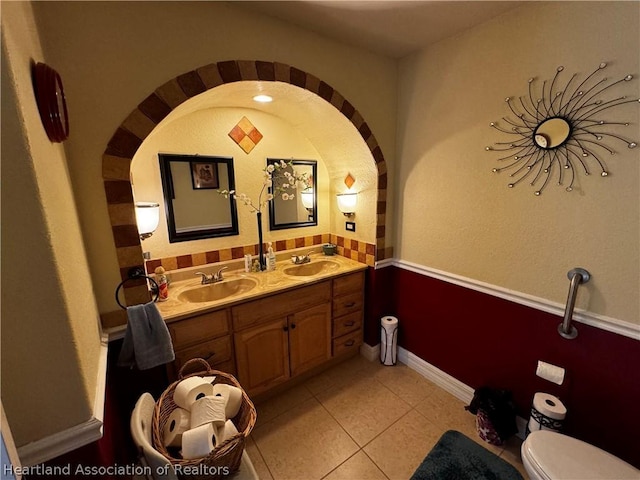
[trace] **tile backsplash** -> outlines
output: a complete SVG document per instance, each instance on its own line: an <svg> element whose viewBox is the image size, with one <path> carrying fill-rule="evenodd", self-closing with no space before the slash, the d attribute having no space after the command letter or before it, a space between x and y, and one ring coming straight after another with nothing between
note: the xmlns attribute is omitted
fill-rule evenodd
<svg viewBox="0 0 640 480"><path fill-rule="evenodd" d="M279 252L298 248L319 246L328 243L337 244L337 254L371 266L375 265L375 245L331 234L322 234L303 237L297 237L285 240L277 240L274 244L275 251ZM258 255L258 244L254 244L202 252L194 253L172 257L168 257L146 260L145 265L146 271L152 274L157 266L162 266L167 271L216 263L226 261L241 259L247 254Z"/></svg>

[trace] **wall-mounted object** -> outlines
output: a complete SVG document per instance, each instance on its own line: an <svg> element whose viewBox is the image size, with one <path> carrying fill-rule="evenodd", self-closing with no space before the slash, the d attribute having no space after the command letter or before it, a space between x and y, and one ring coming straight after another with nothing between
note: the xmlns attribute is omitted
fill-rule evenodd
<svg viewBox="0 0 640 480"><path fill-rule="evenodd" d="M250 153L253 149L261 140L263 136L255 126L250 121L246 116L243 116L241 120L235 125L228 135L246 154Z"/></svg>
<svg viewBox="0 0 640 480"><path fill-rule="evenodd" d="M552 178L557 178L557 184L565 187L566 191L572 192L578 169L582 169L585 175L591 175L590 166L598 167L603 178L610 175L602 155L615 155L615 150L605 142L620 143L631 149L637 146L637 142L617 134L619 127L628 127L630 123L618 122L607 119L613 108L629 103L639 103L640 99L614 95L612 87L633 80L632 74L613 81L605 78L598 80L598 76L608 64L602 63L579 84L575 73L562 87L558 78L565 67L558 67L552 81L544 80L540 89L535 87L535 77L528 80L528 96L508 97L504 99L515 118L503 117L506 127L492 121L490 127L512 136L512 140L485 147L487 151L510 152L497 160L509 162L506 166L492 169L496 173L508 170L513 171L509 175L513 180L508 185L509 189L526 180L536 188L534 195L540 195Z"/></svg>
<svg viewBox="0 0 640 480"><path fill-rule="evenodd" d="M141 240L143 240L150 237L157 228L159 223L159 204L154 202L135 202L135 212L139 235Z"/></svg>
<svg viewBox="0 0 640 480"><path fill-rule="evenodd" d="M49 139L53 142L60 143L67 139L69 134L69 126L66 100L62 83L60 76L54 69L43 63L36 63L32 68L32 79L34 86L34 91L40 116L45 130Z"/></svg>
<svg viewBox="0 0 640 480"><path fill-rule="evenodd" d="M337 202L339 210L347 217L351 217L355 215L355 209L357 202L357 192L345 192L347 193L336 194Z"/></svg>
<svg viewBox="0 0 640 480"><path fill-rule="evenodd" d="M317 225L317 162L313 160L289 160L284 161L291 164L286 171L291 174L295 172L296 176L304 176L308 182L307 187L299 182L295 189L290 190L281 186L288 181L283 174L273 178L273 184L269 191L272 193L281 189L289 191L295 197L291 200L285 200L277 193L269 203L269 230L279 230ZM281 163L281 159L267 158L267 164Z"/></svg>
<svg viewBox="0 0 640 480"><path fill-rule="evenodd" d="M159 154L160 169L165 205L169 242L172 243L184 241L235 235L239 232L236 204L232 197L227 198L219 194L216 188L229 191L235 189L233 158L196 155Z"/></svg>

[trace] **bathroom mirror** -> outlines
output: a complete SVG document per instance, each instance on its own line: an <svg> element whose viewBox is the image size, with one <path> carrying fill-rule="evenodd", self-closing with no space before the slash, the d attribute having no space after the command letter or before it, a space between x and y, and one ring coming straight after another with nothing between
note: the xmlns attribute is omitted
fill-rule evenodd
<svg viewBox="0 0 640 480"><path fill-rule="evenodd" d="M238 235L238 222L236 206L234 201L218 194L218 190L235 190L233 162L231 157L192 155L159 154L160 168L167 221L169 243L233 235Z"/></svg>
<svg viewBox="0 0 640 480"><path fill-rule="evenodd" d="M303 189L299 183L293 192L295 196L292 200L284 200L281 195L275 195L273 200L269 202L269 220L270 230L275 230L313 226L317 225L317 162L312 160L300 160L282 159L292 165L287 169L291 174L294 169L297 175L305 174L308 181L308 188ZM273 178L275 190L286 182L286 177L279 175ZM281 163L281 159L266 159L268 164Z"/></svg>

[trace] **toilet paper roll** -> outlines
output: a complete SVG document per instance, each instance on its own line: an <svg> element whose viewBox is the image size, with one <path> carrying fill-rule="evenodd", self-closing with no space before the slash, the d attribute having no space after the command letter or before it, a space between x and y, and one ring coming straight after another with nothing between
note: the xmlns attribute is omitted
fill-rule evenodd
<svg viewBox="0 0 640 480"><path fill-rule="evenodd" d="M213 385L208 381L198 376L193 376L185 379L178 383L175 389L173 399L176 404L180 407L187 410L191 410L191 405L198 399L205 396L213 394Z"/></svg>
<svg viewBox="0 0 640 480"><path fill-rule="evenodd" d="M238 413L240 409L242 401L242 390L232 385L224 384L217 384L213 386L213 396L219 396L225 399L226 403L225 412L227 418L234 418Z"/></svg>
<svg viewBox="0 0 640 480"><path fill-rule="evenodd" d="M182 436L182 447L181 454L184 459L195 459L207 456L215 447L218 443L217 433L215 427L210 423L199 426L199 427L185 431Z"/></svg>
<svg viewBox="0 0 640 480"><path fill-rule="evenodd" d="M562 425L562 421L566 417L567 410L563 403L555 396L547 393L537 392L534 396L531 414L528 424L528 431L545 430L550 430L557 431L561 429Z"/></svg>
<svg viewBox="0 0 640 480"><path fill-rule="evenodd" d="M205 396L195 401L192 405L190 419L190 427L193 429L205 424L211 423L216 427L220 427L224 426L226 419L225 411L226 401L223 397L220 397L211 395L209 396Z"/></svg>
<svg viewBox="0 0 640 480"><path fill-rule="evenodd" d="M223 427L219 428L217 437L219 443L223 443L226 440L239 433L235 425L231 420L227 420Z"/></svg>
<svg viewBox="0 0 640 480"><path fill-rule="evenodd" d="M381 322L382 327L385 331L389 333L394 331L397 327L399 322L397 318L393 316L384 316L386 317L382 317Z"/></svg>
<svg viewBox="0 0 640 480"><path fill-rule="evenodd" d="M563 383L565 372L566 371L562 368L542 361L538 361L536 372L536 375L547 380L560 385Z"/></svg>
<svg viewBox="0 0 640 480"><path fill-rule="evenodd" d="M396 365L397 359L397 331L399 320L393 316L386 316L381 318L381 335L380 358L381 363L388 366Z"/></svg>
<svg viewBox="0 0 640 480"><path fill-rule="evenodd" d="M163 429L163 442L165 446L180 447L183 433L190 429L190 416L189 411L181 408L177 408L171 412Z"/></svg>

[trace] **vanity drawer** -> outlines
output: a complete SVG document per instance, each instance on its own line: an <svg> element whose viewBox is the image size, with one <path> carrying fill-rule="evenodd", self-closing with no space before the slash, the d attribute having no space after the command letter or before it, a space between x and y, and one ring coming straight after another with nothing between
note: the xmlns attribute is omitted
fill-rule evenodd
<svg viewBox="0 0 640 480"><path fill-rule="evenodd" d="M168 324L168 328L172 337L174 349L177 350L199 343L206 339L219 337L229 333L228 309L225 309L201 315L184 320L173 322Z"/></svg>
<svg viewBox="0 0 640 480"><path fill-rule="evenodd" d="M192 347L180 350L176 350L174 363L176 371L180 369L184 363L193 358L204 358L213 368L217 365L231 360L232 355L231 336L225 336L196 345Z"/></svg>
<svg viewBox="0 0 640 480"><path fill-rule="evenodd" d="M333 318L363 310L363 297L362 292L356 292L338 297L333 299Z"/></svg>
<svg viewBox="0 0 640 480"><path fill-rule="evenodd" d="M357 330L357 331L344 335L333 340L333 355L336 356L343 354L349 351L357 350L362 343L362 330Z"/></svg>
<svg viewBox="0 0 640 480"><path fill-rule="evenodd" d="M241 330L251 326L266 322L279 317L286 317L293 312L300 311L319 304L329 302L331 298L331 283L327 281L318 284L289 291L281 294L273 295L268 297L232 307L233 326L235 331Z"/></svg>
<svg viewBox="0 0 640 480"><path fill-rule="evenodd" d="M333 338L339 337L362 327L362 311L357 312L342 316L338 318L334 318L333 323Z"/></svg>
<svg viewBox="0 0 640 480"><path fill-rule="evenodd" d="M358 292L362 293L364 288L364 272L358 272L356 273L337 278L333 280L333 293L334 297L342 295L353 292Z"/></svg>

